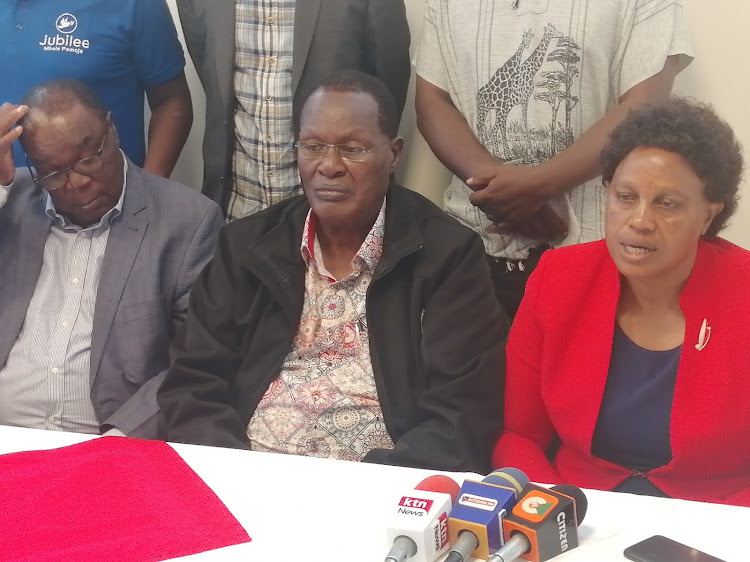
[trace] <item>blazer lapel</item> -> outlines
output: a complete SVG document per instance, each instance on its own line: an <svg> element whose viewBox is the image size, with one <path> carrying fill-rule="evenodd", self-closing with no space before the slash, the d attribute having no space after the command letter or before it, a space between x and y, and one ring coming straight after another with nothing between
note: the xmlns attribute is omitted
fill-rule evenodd
<svg viewBox="0 0 750 562"><path fill-rule="evenodd" d="M122 215L112 223L103 261L94 314L91 347L91 382L93 383L101 361L104 348L109 336L114 316L121 300L123 292L147 229L148 221L146 199L139 169L129 161L125 196Z"/></svg>
<svg viewBox="0 0 750 562"><path fill-rule="evenodd" d="M311 45L316 26L322 0L305 0L296 3L295 12L294 38L293 55L292 80L292 90L295 94L302 75Z"/></svg>
<svg viewBox="0 0 750 562"><path fill-rule="evenodd" d="M29 211L21 210L26 214L21 220L16 256L6 256L10 261L4 263L4 278L9 280L10 285L0 290L0 310L9 312L2 315L5 323L2 329L4 336L0 345L0 365L4 364L25 320L27 310L36 287L43 259L45 246L52 220L45 214L45 202L41 196L32 198ZM15 262L17 267L6 267Z"/></svg>
<svg viewBox="0 0 750 562"><path fill-rule="evenodd" d="M216 73L220 89L221 98L226 108L232 107L235 94L233 86L234 82L234 68L236 40L235 2L224 1L213 3L206 3L204 9L216 11L220 14L214 19L219 23L215 29L207 30L208 38L214 40L215 57L213 57L217 65ZM212 22L215 17L205 19Z"/></svg>

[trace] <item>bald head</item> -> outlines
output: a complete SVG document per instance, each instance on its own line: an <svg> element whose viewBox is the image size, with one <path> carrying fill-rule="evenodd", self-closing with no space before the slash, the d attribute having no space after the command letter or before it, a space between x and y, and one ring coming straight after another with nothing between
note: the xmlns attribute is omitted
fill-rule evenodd
<svg viewBox="0 0 750 562"><path fill-rule="evenodd" d="M116 130L102 104L88 87L78 81L62 80L42 84L32 89L22 101L30 109L22 124L21 142L38 185L46 189L57 211L81 227L87 227L99 221L103 215L115 206L121 195L123 186L123 157L119 149L119 141Z"/></svg>
<svg viewBox="0 0 750 562"><path fill-rule="evenodd" d="M22 104L29 107L28 115L21 121L24 131L21 137L22 145L24 137L29 135L42 119L53 119L66 113L73 105L79 105L88 110L99 120L106 121L107 112L97 96L87 85L79 81L70 79L63 79L46 82L34 87L24 96Z"/></svg>

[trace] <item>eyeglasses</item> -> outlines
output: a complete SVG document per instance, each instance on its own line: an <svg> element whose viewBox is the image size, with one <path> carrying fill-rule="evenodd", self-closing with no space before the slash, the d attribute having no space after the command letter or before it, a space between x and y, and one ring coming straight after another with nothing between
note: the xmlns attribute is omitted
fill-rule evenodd
<svg viewBox="0 0 750 562"><path fill-rule="evenodd" d="M355 162L361 162L365 160L369 154L390 143L390 138L382 143L371 148L364 148L360 146L347 145L343 144L330 144L318 142L298 141L294 145L297 149L300 156L308 160L318 160L323 158L326 154L329 148L334 148L340 157L344 160Z"/></svg>
<svg viewBox="0 0 750 562"><path fill-rule="evenodd" d="M58 170L39 178L28 156L26 154L26 163L32 178L36 184L48 191L54 191L61 188L67 184L69 177L69 171L73 170L78 173L89 177L93 177L100 172L103 167L103 161L101 156L103 152L110 128L111 121L110 120L111 113L108 112L106 118L106 129L99 149L92 155L78 161L64 169Z"/></svg>

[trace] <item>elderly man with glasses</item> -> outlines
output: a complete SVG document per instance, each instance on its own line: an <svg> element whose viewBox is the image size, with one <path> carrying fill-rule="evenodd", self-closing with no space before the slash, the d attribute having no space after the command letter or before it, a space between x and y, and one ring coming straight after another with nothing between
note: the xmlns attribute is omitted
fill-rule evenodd
<svg viewBox="0 0 750 562"><path fill-rule="evenodd" d="M6 104L0 108L0 178L4 204L0 210L0 375L0 423L46 429L157 438L160 425L156 392L169 364L168 348L177 326L185 318L190 287L211 256L223 221L219 206L191 189L141 170L121 153L116 128L94 93L80 81L64 80L39 85L27 94L21 106ZM20 136L29 169L14 168L10 144Z"/></svg>
<svg viewBox="0 0 750 562"><path fill-rule="evenodd" d="M442 469L484 472L489 469L488 454L500 426L504 366L503 349L508 323L494 296L484 252L478 236L419 195L395 184L392 174L404 142L397 137L398 113L392 95L378 79L355 70L333 74L310 93L296 119L298 164L305 194L229 224L221 234L216 256L193 287L188 317L175 338L173 364L158 394L169 440L321 457Z"/></svg>

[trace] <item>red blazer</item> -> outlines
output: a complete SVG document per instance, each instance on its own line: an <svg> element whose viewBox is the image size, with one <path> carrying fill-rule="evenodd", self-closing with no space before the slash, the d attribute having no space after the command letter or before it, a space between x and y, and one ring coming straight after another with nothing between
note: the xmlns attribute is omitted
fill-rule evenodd
<svg viewBox="0 0 750 562"><path fill-rule="evenodd" d="M605 387L610 360L620 286L619 274L603 240L546 252L531 277L508 340L505 403L505 427L493 454L493 466L514 466L526 472L532 482L569 483L582 487L610 490L632 473L629 469L591 456L591 443ZM724 240L700 241L694 268L679 300L687 323L677 376L670 426L673 460L667 465L648 472L647 477L666 494L678 498L750 506L750 253ZM562 443L553 464L549 462L543 452L557 432ZM695 348L704 318L711 329L710 339L702 352Z"/></svg>

